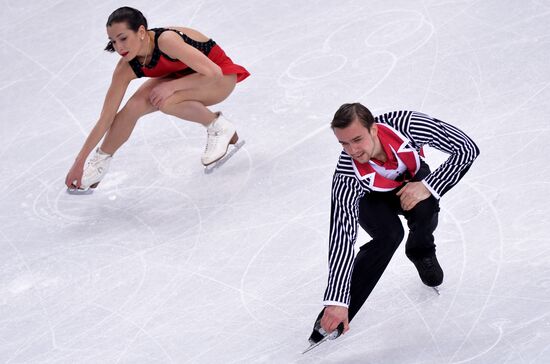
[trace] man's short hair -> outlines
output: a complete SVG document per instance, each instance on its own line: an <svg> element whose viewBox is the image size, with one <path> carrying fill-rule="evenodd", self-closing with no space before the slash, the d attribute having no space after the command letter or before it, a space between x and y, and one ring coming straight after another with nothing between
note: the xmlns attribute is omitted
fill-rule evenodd
<svg viewBox="0 0 550 364"><path fill-rule="evenodd" d="M363 126L365 126L369 131L374 122L374 118L371 112L366 107L359 103L346 103L341 106L336 112L331 123L331 128L346 128L357 118Z"/></svg>

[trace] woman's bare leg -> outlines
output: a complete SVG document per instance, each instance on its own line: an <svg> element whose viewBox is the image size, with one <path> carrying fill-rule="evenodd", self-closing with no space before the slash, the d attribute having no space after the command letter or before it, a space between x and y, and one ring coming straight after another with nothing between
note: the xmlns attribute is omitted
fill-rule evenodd
<svg viewBox="0 0 550 364"><path fill-rule="evenodd" d="M235 88L236 82L236 75L225 75L219 82L188 90L178 91L168 98L159 109L150 103L149 94L154 87L161 83L171 81L167 78L157 78L147 80L134 94L117 114L100 148L104 152L112 155L127 141L140 117L158 110L185 120L196 122L206 126L216 119L217 115L209 110L206 106L217 104L227 98ZM190 75L186 77L197 77L197 75Z"/></svg>
<svg viewBox="0 0 550 364"><path fill-rule="evenodd" d="M116 115L114 120L101 145L100 149L104 152L112 155L127 141L133 130L139 118L157 110L150 102L149 95L153 87L164 81L161 79L149 79L135 92L125 105Z"/></svg>
<svg viewBox="0 0 550 364"><path fill-rule="evenodd" d="M232 74L226 75L218 82L193 89L178 91L168 98L159 109L161 112L183 119L199 123L206 126L209 124L218 116L206 107L212 105L219 103L227 98L235 88L237 76ZM196 77L199 75L190 75L189 77Z"/></svg>

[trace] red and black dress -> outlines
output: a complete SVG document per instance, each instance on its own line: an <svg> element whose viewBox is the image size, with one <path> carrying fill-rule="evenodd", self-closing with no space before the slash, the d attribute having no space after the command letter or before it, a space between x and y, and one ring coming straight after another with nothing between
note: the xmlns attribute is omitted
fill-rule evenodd
<svg viewBox="0 0 550 364"><path fill-rule="evenodd" d="M200 42L192 39L183 33L174 29L160 28L150 29L155 33L154 40L154 49L149 63L143 67L136 58L132 59L129 63L137 77L162 77L166 76L179 77L183 77L197 72L178 59L173 59L161 51L158 45L158 39L161 34L166 31L173 31L179 34L184 41L200 51L221 68L223 74L237 74L237 83L248 77L251 74L243 67L234 63L216 43L211 39L205 42Z"/></svg>

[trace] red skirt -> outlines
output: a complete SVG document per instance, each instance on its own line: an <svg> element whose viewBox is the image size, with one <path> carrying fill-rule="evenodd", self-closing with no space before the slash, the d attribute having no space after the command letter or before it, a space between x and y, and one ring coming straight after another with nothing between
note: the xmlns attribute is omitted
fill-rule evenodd
<svg viewBox="0 0 550 364"><path fill-rule="evenodd" d="M179 60L167 58L162 52L157 57L154 63L154 66L146 66L144 67L134 60L129 63L138 77L170 77L175 78L184 77L196 72ZM216 43L211 49L208 55L208 58L215 63L219 65L224 75L231 74L237 74L237 83L248 77L250 74L245 68L232 62L232 61Z"/></svg>
<svg viewBox="0 0 550 364"><path fill-rule="evenodd" d="M226 54L221 47L216 44L211 50L209 54L208 53L208 58L218 65L221 69L224 75L231 74L237 74L237 83L247 78L250 74L245 68L239 65L234 63Z"/></svg>

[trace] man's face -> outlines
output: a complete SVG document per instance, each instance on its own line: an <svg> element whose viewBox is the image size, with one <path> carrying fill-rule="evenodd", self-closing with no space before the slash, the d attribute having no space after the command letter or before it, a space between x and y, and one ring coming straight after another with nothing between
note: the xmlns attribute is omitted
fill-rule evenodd
<svg viewBox="0 0 550 364"><path fill-rule="evenodd" d="M377 136L377 128L376 124L372 124L370 131L358 121L360 120L355 119L347 128L334 128L333 131L336 137L346 152L355 160L361 163L366 163L375 155Z"/></svg>

